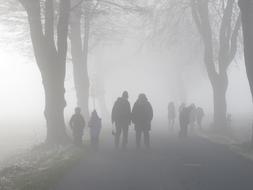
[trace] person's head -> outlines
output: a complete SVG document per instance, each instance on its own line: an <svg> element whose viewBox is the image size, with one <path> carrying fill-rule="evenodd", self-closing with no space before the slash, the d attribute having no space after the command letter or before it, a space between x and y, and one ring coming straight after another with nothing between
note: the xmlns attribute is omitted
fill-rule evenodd
<svg viewBox="0 0 253 190"><path fill-rule="evenodd" d="M95 109L92 113L92 117L98 117L97 111Z"/></svg>
<svg viewBox="0 0 253 190"><path fill-rule="evenodd" d="M181 102L181 107L186 107L186 103L184 101L182 104Z"/></svg>
<svg viewBox="0 0 253 190"><path fill-rule="evenodd" d="M76 107L75 109L75 113L78 114L82 113L81 112L81 108L80 107Z"/></svg>
<svg viewBox="0 0 253 190"><path fill-rule="evenodd" d="M127 91L124 91L122 95L122 98L127 99L128 99L129 96Z"/></svg>
<svg viewBox="0 0 253 190"><path fill-rule="evenodd" d="M191 109L196 109L195 103L194 105L193 103L190 105Z"/></svg>
<svg viewBox="0 0 253 190"><path fill-rule="evenodd" d="M139 95L138 100L141 101L147 101L147 98L145 94L143 93Z"/></svg>
<svg viewBox="0 0 253 190"><path fill-rule="evenodd" d="M194 104L192 104L188 106L188 109L191 111L189 112L195 111L196 108Z"/></svg>

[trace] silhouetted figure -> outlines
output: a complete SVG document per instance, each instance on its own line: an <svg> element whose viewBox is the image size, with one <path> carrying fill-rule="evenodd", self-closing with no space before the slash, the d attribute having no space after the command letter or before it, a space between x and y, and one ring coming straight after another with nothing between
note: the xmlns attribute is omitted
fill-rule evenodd
<svg viewBox="0 0 253 190"><path fill-rule="evenodd" d="M90 129L90 133L91 147L95 149L96 151L99 147L99 136L101 131L102 125L101 119L98 115L96 111L97 110L94 110L91 115L88 125Z"/></svg>
<svg viewBox="0 0 253 190"><path fill-rule="evenodd" d="M150 137L149 132L151 129L151 122L153 118L153 111L152 107L147 98L145 94L140 94L138 99L134 105L133 107L132 114L132 122L134 123L136 132L136 144L137 148L140 148L140 144L142 133L144 136L144 143L147 148L150 148Z"/></svg>
<svg viewBox="0 0 253 190"><path fill-rule="evenodd" d="M175 106L174 102L170 102L168 106L168 123L169 129L175 130L174 129L176 114Z"/></svg>
<svg viewBox="0 0 253 190"><path fill-rule="evenodd" d="M83 131L85 126L85 122L84 118L81 113L81 109L78 107L76 108L75 109L75 113L71 118L69 123L73 133L74 144L79 146L83 144L82 143Z"/></svg>
<svg viewBox="0 0 253 190"><path fill-rule="evenodd" d="M190 107L191 107L190 118L190 124L189 122L190 126L190 129L193 131L195 129L196 123L196 118L197 120L196 115L196 108L195 104L191 104Z"/></svg>
<svg viewBox="0 0 253 190"><path fill-rule="evenodd" d="M186 105L185 103L182 103L179 107L178 109L179 115L183 109L184 107L185 109Z"/></svg>
<svg viewBox="0 0 253 190"><path fill-rule="evenodd" d="M179 116L180 129L179 136L180 138L184 138L188 136L188 126L190 123L190 115L193 108L192 106L188 106L190 107L186 107L182 108L182 109Z"/></svg>
<svg viewBox="0 0 253 190"><path fill-rule="evenodd" d="M202 121L205 114L204 115L204 111L203 108L199 107L196 109L196 117L198 126L201 131L202 129Z"/></svg>
<svg viewBox="0 0 253 190"><path fill-rule="evenodd" d="M120 140L121 133L123 132L122 147L124 149L125 149L128 142L128 130L131 123L131 108L130 104L128 100L128 92L124 91L126 92L123 92L122 97L118 98L113 107L112 112L111 119L112 117L112 121L113 125L115 123L116 128L116 132L114 133L113 134L115 138L115 147L118 148Z"/></svg>

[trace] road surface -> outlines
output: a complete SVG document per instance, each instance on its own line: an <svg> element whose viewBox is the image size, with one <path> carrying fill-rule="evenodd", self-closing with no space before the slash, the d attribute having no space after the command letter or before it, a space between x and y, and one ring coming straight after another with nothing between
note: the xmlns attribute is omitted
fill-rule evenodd
<svg viewBox="0 0 253 190"><path fill-rule="evenodd" d="M127 151L116 151L110 145L102 147L99 152L87 153L87 156L60 181L52 190L253 190L253 162L250 161L231 151L225 146L209 142L209 141L199 137L193 136L185 140L180 140L175 137L169 135L165 131L162 133L153 134L152 139L152 150L146 150L143 148L140 152L134 148L133 137L129 138L131 142Z"/></svg>

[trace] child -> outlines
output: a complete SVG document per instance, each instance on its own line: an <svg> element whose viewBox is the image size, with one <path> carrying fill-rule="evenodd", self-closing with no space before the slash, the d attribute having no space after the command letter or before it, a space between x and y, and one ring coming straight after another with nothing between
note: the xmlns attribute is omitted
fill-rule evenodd
<svg viewBox="0 0 253 190"><path fill-rule="evenodd" d="M95 149L98 149L99 143L99 137L102 126L101 121L101 117L100 119L96 111L97 110L94 110L91 115L91 117L89 121L90 134L91 143L91 147Z"/></svg>
<svg viewBox="0 0 253 190"><path fill-rule="evenodd" d="M79 146L83 145L82 144L83 131L85 126L85 122L84 118L81 113L81 108L77 107L76 109L75 107L75 113L71 118L70 122L69 123L73 133L74 143L75 145Z"/></svg>

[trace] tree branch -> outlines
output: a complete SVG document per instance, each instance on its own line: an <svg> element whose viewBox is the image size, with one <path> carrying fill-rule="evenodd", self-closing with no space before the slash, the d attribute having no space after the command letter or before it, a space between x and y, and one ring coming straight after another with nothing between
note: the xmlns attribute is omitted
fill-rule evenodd
<svg viewBox="0 0 253 190"><path fill-rule="evenodd" d="M239 14L239 15L236 22L233 32L232 32L230 49L229 58L229 62L231 63L235 56L237 51L238 39L239 32L242 24L241 21L241 14Z"/></svg>
<svg viewBox="0 0 253 190"><path fill-rule="evenodd" d="M54 42L54 5L53 0L46 0L45 3L45 10L46 8L45 13L45 37L50 45L52 46L52 48L56 50Z"/></svg>
<svg viewBox="0 0 253 190"><path fill-rule="evenodd" d="M227 67L229 60L230 43L231 35L231 24L233 12L233 8L234 6L235 0L229 0L225 8L223 16L221 22L220 33L219 40L220 44L218 62L219 60L219 68L220 72L226 72Z"/></svg>

